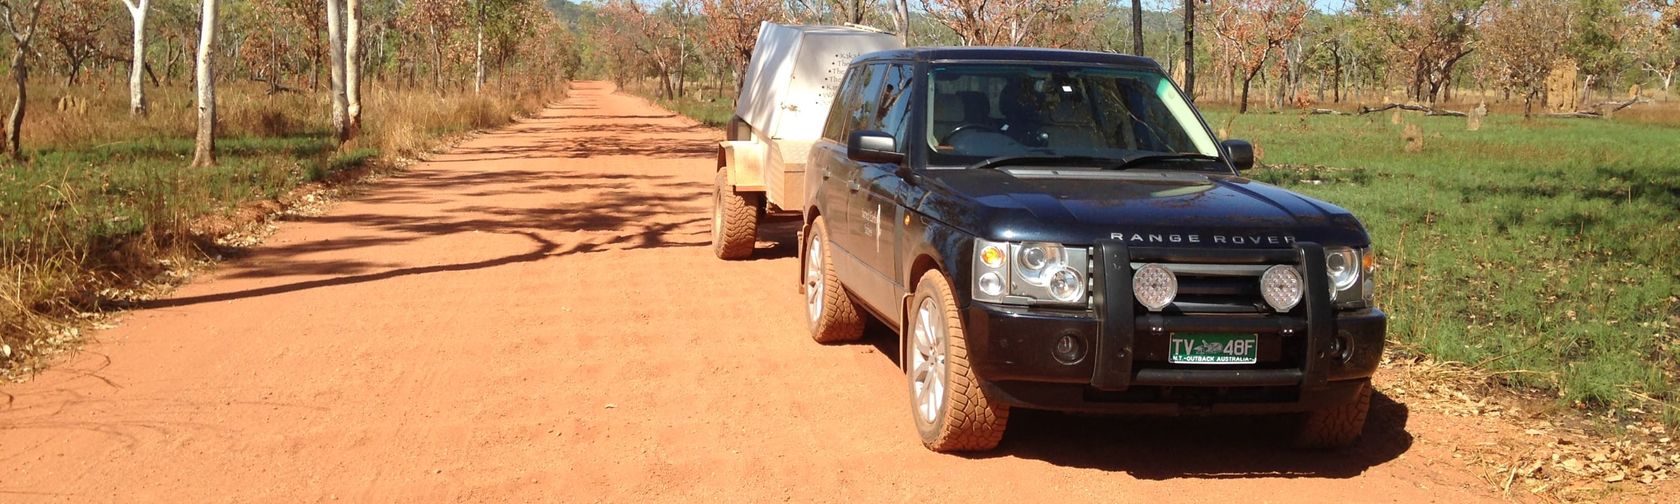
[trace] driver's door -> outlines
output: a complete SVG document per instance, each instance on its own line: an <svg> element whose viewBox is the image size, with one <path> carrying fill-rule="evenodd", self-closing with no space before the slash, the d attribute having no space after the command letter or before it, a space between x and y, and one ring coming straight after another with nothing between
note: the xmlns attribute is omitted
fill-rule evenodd
<svg viewBox="0 0 1680 504"><path fill-rule="evenodd" d="M854 251L870 274L869 280L853 286L856 292L867 304L874 306L887 322L897 325L899 312L895 308L905 287L898 281L902 276L903 220L906 211L904 195L915 188L899 175L901 164L877 163L860 163L858 173L861 189L854 197L854 228L864 239ZM908 134L916 82L912 64L895 63L886 68L880 90L881 97L872 111L877 130L893 135L898 152L907 153L910 145Z"/></svg>
<svg viewBox="0 0 1680 504"><path fill-rule="evenodd" d="M841 120L837 157L824 167L830 179L826 181L830 206L828 214L837 215L829 221L831 239L837 250L844 253L836 255L836 267L849 288L857 289L860 277L868 273L863 265L865 252L873 248L874 237L864 232L873 229L873 223L864 221L865 214L859 207L863 202L860 196L863 187L862 170L868 165L846 157L845 146L846 138L853 132L877 129L878 122L875 113L879 103L886 64L877 63L859 67L855 74L848 76L848 89L854 81L859 87L844 102L845 109L834 111L835 119Z"/></svg>

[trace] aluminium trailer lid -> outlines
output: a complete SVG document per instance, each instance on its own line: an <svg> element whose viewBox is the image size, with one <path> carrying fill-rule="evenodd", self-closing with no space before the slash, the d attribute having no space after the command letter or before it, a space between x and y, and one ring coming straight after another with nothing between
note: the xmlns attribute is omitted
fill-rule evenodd
<svg viewBox="0 0 1680 504"><path fill-rule="evenodd" d="M814 140L820 137L832 100L850 62L864 53L902 48L895 35L866 29L840 26L789 26L765 22L761 24L757 41L747 67L735 114L753 128L755 138Z"/></svg>

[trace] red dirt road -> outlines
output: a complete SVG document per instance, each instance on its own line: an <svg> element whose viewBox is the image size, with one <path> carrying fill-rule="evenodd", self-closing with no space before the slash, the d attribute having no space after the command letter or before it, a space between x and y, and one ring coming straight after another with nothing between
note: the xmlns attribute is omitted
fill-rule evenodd
<svg viewBox="0 0 1680 504"><path fill-rule="evenodd" d="M926 501L1266 502L1271 501L1460 502L1498 498L1439 439L1461 439L1467 421L1414 411L1379 394L1364 447L1347 454L1300 454L1284 447L1285 425L1245 418L1121 419L1020 412L997 452L971 457L931 454L917 443L893 339L878 331L864 344L824 347L809 341L803 322L790 224L770 226L754 261L719 262L707 246L714 132L597 83L585 83L542 116L481 137L371 187L323 216L285 223L265 244L146 309L135 311L81 352L30 382L0 387L0 502L409 501Z"/></svg>

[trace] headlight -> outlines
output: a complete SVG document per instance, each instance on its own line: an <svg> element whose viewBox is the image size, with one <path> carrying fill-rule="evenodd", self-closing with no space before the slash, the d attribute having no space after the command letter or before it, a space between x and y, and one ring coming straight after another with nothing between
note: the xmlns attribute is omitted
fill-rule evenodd
<svg viewBox="0 0 1680 504"><path fill-rule="evenodd" d="M1360 278L1360 263L1359 254L1351 248L1325 248L1327 273L1329 274L1333 291L1338 292L1347 290L1355 286Z"/></svg>
<svg viewBox="0 0 1680 504"><path fill-rule="evenodd" d="M1271 267L1264 271L1260 279L1262 295L1265 302L1278 312L1287 312L1299 303L1303 294L1303 284L1301 276L1294 266L1280 264Z"/></svg>
<svg viewBox="0 0 1680 504"><path fill-rule="evenodd" d="M1359 249L1343 247L1330 247L1325 249L1326 273L1329 278L1331 299L1338 308L1359 308L1371 306L1374 296L1374 283L1372 279L1374 260L1369 248Z"/></svg>
<svg viewBox="0 0 1680 504"><path fill-rule="evenodd" d="M1133 285L1134 295L1138 302L1152 311L1159 311L1171 303L1177 295L1178 284L1175 275L1165 267L1159 264L1150 263L1141 267L1134 272L1133 279Z"/></svg>
<svg viewBox="0 0 1680 504"><path fill-rule="evenodd" d="M1052 275L1064 267L1066 260L1064 249L1060 244L1036 243L1026 243L1016 247L1016 272L1027 284L1043 287L1049 283Z"/></svg>
<svg viewBox="0 0 1680 504"><path fill-rule="evenodd" d="M1010 243L976 240L973 270L973 298L980 301L1011 304L1053 304L1084 305L1088 296L1087 278L1088 249L1052 243Z"/></svg>

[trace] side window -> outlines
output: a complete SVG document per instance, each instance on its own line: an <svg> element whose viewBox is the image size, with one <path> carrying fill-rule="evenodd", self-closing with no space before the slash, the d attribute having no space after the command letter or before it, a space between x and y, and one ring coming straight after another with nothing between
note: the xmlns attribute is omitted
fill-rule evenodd
<svg viewBox="0 0 1680 504"><path fill-rule="evenodd" d="M903 64L894 64L887 70L881 91L882 97L878 105L876 114L879 125L879 130L892 135L900 151L906 149L910 106L914 83L912 66Z"/></svg>
<svg viewBox="0 0 1680 504"><path fill-rule="evenodd" d="M881 102L881 92L886 71L886 64L872 64L862 68L857 76L859 81L863 84L858 100L854 101L847 111L846 127L841 133L841 139L849 136L852 132L878 129L880 124L876 114Z"/></svg>
<svg viewBox="0 0 1680 504"><path fill-rule="evenodd" d="M847 73L840 88L836 93L824 128L823 137L829 140L844 143L848 111L855 107L864 83L859 77L862 67L852 67Z"/></svg>

